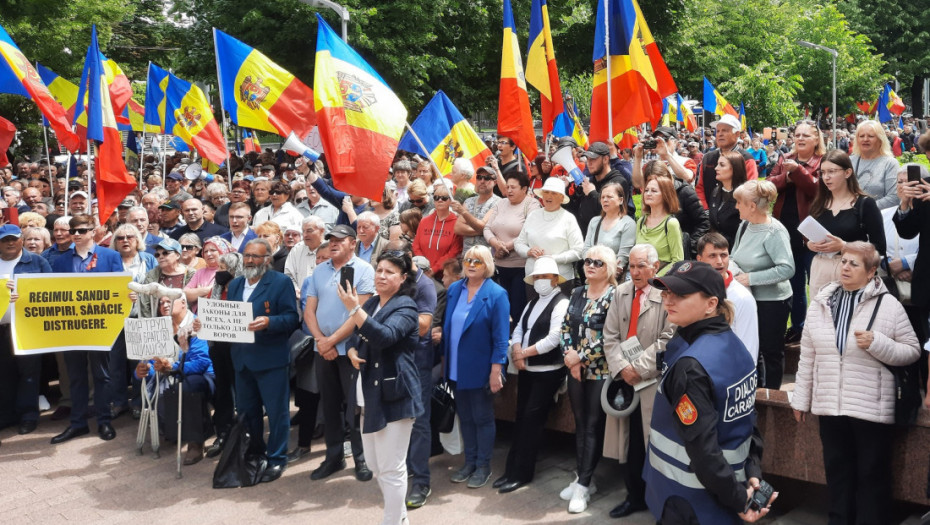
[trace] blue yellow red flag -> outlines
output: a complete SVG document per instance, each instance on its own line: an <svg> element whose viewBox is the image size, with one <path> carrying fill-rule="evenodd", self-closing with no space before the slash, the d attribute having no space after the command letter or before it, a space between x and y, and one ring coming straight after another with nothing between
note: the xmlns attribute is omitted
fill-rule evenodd
<svg viewBox="0 0 930 525"><path fill-rule="evenodd" d="M589 142L582 123L578 113L578 109L574 99L567 98L563 103L563 112L557 116L552 132L553 136L561 138L568 136L572 137L580 147L587 149Z"/></svg>
<svg viewBox="0 0 930 525"><path fill-rule="evenodd" d="M144 123L159 126L161 132L165 132L165 116L166 102L165 91L167 87L169 72L149 61L146 84L146 89L144 107Z"/></svg>
<svg viewBox="0 0 930 525"><path fill-rule="evenodd" d="M468 159L476 169L485 164L485 160L491 153L482 140L444 92L439 90L412 124L411 127L426 149L420 148L412 134L408 132L404 135L398 145L398 149L430 156L438 167L443 177L450 173L455 159L460 157Z"/></svg>
<svg viewBox="0 0 930 525"><path fill-rule="evenodd" d="M328 24L317 13L318 25L314 81L314 103L319 131L327 163L332 173L335 187L350 194L380 200L383 194L384 184L406 122L407 111L400 100L376 71L353 49L340 39Z"/></svg>
<svg viewBox="0 0 930 525"><path fill-rule="evenodd" d="M704 110L719 116L729 113L730 114L738 117L738 113L733 107L715 88L705 76L704 78L704 87L703 102Z"/></svg>
<svg viewBox="0 0 930 525"><path fill-rule="evenodd" d="M655 127L661 116L663 99L677 91L675 84L649 29L636 0L599 0L593 52L594 70L590 133L592 141L607 141L611 133L647 122Z"/></svg>
<svg viewBox="0 0 930 525"><path fill-rule="evenodd" d="M228 112L233 123L239 126L276 133L286 138L292 131L302 140L306 140L316 123L312 90L293 75L258 51L214 27L214 39L221 97L224 109Z"/></svg>
<svg viewBox="0 0 930 525"><path fill-rule="evenodd" d="M503 7L503 39L497 133L502 136L510 138L529 160L537 156L537 146L534 126L528 96L525 76L510 1L504 0Z"/></svg>
<svg viewBox="0 0 930 525"><path fill-rule="evenodd" d="M0 87L0 93L5 93L19 95L30 98L35 102L43 115L49 122L60 144L70 151L77 151L80 142L72 127L71 121L66 114L65 108L54 98L36 70L26 58L3 27L0 26Z"/></svg>
<svg viewBox="0 0 930 525"><path fill-rule="evenodd" d="M662 107L662 113L659 122L659 126L671 126L671 114L673 111L677 113L677 108L672 105L667 98L663 98Z"/></svg>
<svg viewBox="0 0 930 525"><path fill-rule="evenodd" d="M226 143L208 100L200 88L169 73L166 90L165 131L182 139L189 146L197 149L201 156L207 158L218 165L224 163L227 157Z"/></svg>
<svg viewBox="0 0 930 525"><path fill-rule="evenodd" d="M881 93L877 102L878 118L880 122L886 122L893 119L893 115L901 115L906 108L901 98L895 92L890 85L886 83Z"/></svg>
<svg viewBox="0 0 930 525"><path fill-rule="evenodd" d="M747 124L745 110L744 105L741 101L740 105L739 112L738 116L740 121L742 131L748 129Z"/></svg>
<svg viewBox="0 0 930 525"><path fill-rule="evenodd" d="M122 131L132 130L137 132L154 133L160 133L161 129L159 125L144 124L144 107L134 100L130 99L127 105L123 115L129 124L119 124L118 129Z"/></svg>
<svg viewBox="0 0 930 525"><path fill-rule="evenodd" d="M547 4L546 0L533 0L531 6L530 25L528 41L528 52L525 77L526 81L540 92L541 111L543 132L544 136L551 132L556 118L564 112L564 106L550 28L550 23Z"/></svg>
<svg viewBox="0 0 930 525"><path fill-rule="evenodd" d="M243 129L242 132L244 151L244 153L254 152L258 153L262 153L261 145L257 136L252 131L247 129Z"/></svg>
<svg viewBox="0 0 930 525"><path fill-rule="evenodd" d="M77 102L78 92L79 90L77 85L65 79L39 63L36 63L36 69L40 77L56 101L64 108L69 120L73 118Z"/></svg>
<svg viewBox="0 0 930 525"><path fill-rule="evenodd" d="M631 127L616 135L613 140L619 149L631 148L640 141L638 139L639 131L637 127Z"/></svg>
<svg viewBox="0 0 930 525"><path fill-rule="evenodd" d="M676 121L683 126L690 132L694 132L697 128L697 124L696 119L691 109L686 106L680 94L676 94L677 102L677 106Z"/></svg>

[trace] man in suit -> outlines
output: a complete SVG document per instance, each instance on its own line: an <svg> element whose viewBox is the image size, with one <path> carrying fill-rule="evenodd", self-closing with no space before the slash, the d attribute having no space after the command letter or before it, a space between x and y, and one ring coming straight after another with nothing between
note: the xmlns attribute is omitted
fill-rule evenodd
<svg viewBox="0 0 930 525"><path fill-rule="evenodd" d="M239 253L243 253L247 243L256 237L255 232L248 226L251 219L251 209L248 203L242 202L235 202L229 207L228 216L229 226L230 230L220 235L220 237L230 242Z"/></svg>
<svg viewBox="0 0 930 525"><path fill-rule="evenodd" d="M272 251L268 242L263 239L254 239L246 245L243 257L243 273L229 284L227 300L251 302L253 311L253 319L247 330L255 332L255 343L233 343L231 353L235 374L236 399L239 412L246 415L252 439L253 452L267 452L268 466L261 478L261 482L270 482L279 478L285 469L289 428L289 355L288 338L298 325L299 317L292 283L284 274L270 270ZM270 430L267 447L261 437L263 433L263 407L268 416Z"/></svg>
<svg viewBox="0 0 930 525"><path fill-rule="evenodd" d="M618 286L608 311L603 333L605 352L611 376L634 386L644 381L649 381L659 375L656 364L656 354L665 350L664 346L674 333L674 326L669 323L662 302L661 291L651 286L649 281L659 269L658 253L651 244L639 244L630 249L629 264L631 279ZM639 391L640 404L625 420L608 416L605 449L624 450L624 439L629 440L626 468L624 475L628 498L610 511L611 518L621 518L636 512L647 510L642 472L645 462L646 444L657 385L653 380L653 384ZM635 336L644 350L640 355L629 362L620 347L621 343Z"/></svg>
<svg viewBox="0 0 930 525"><path fill-rule="evenodd" d="M89 390L88 385L88 365L94 379L94 400L99 437L106 441L114 439L116 434L110 423L109 366L108 352L100 351L69 351L64 353L64 359L70 379L70 392L72 400L72 407L69 426L65 431L51 439L51 444L58 444L89 433L87 420L88 416ZM91 215L79 214L70 219L70 230L73 246L56 259L52 267L54 273L83 273L124 272L122 260L118 252L96 245L94 241L95 220Z"/></svg>

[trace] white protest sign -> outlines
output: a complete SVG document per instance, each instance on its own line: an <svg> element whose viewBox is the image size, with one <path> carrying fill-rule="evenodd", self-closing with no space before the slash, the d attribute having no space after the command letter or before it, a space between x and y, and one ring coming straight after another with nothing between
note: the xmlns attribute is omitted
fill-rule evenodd
<svg viewBox="0 0 930 525"><path fill-rule="evenodd" d="M127 358L133 360L147 360L156 357L162 357L172 359L176 357L177 347L174 342L172 331L171 317L140 318L128 318L124 320L124 328Z"/></svg>
<svg viewBox="0 0 930 525"><path fill-rule="evenodd" d="M253 321L252 304L244 301L227 301L201 298L198 302L198 317L202 326L197 335L201 340L238 343L255 343L254 332L247 330L248 325Z"/></svg>

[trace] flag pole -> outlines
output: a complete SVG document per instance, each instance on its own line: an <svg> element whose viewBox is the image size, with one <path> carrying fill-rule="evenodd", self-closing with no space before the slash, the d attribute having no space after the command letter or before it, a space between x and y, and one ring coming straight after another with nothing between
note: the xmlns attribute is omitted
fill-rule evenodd
<svg viewBox="0 0 930 525"><path fill-rule="evenodd" d="M47 163L48 175L50 179L51 179L51 166L52 166L47 136L47 126L43 125L43 134L45 150L47 158ZM49 179L49 181L51 192L51 196L54 200L54 181Z"/></svg>
<svg viewBox="0 0 930 525"><path fill-rule="evenodd" d="M139 154L139 170L138 174L139 182L139 188L142 192L143 186L144 152L145 137L146 133L145 130L144 115L143 117L143 128L142 141Z"/></svg>
<svg viewBox="0 0 930 525"><path fill-rule="evenodd" d="M166 179L167 177L166 166L167 150L166 152L167 144L166 135L163 131L161 138L162 138L162 146L161 150L163 164L162 177L162 188L166 187Z"/></svg>
<svg viewBox="0 0 930 525"><path fill-rule="evenodd" d="M224 78L221 73L220 61L217 55L218 51L216 44L216 28L213 28L214 47L215 51L218 86L219 97L221 102L220 107L223 120L223 129L224 149L226 153L226 164L228 185L229 191L232 191L233 175L231 171L230 153L227 141L228 129L227 119L223 97L222 80Z"/></svg>
<svg viewBox="0 0 930 525"><path fill-rule="evenodd" d="M94 177L93 163L92 142L89 138L87 141L88 159L88 185L87 189L89 209L89 214L96 217L98 226L100 226L99 205L98 201L98 210L95 215L93 211L93 196L96 195L93 191L93 175Z"/></svg>
<svg viewBox="0 0 930 525"><path fill-rule="evenodd" d="M425 147L425 146L419 137L413 129L408 122L405 122L405 127L410 133L413 137L422 151L426 152L425 156L430 162L436 170L441 176L441 173L438 166Z"/></svg>
<svg viewBox="0 0 930 525"><path fill-rule="evenodd" d="M609 9L609 0L603 0L604 6L605 34L605 52L607 83L607 91L608 123L609 139L612 143L615 137L612 122L612 88L610 44L610 36L609 32L610 28Z"/></svg>
<svg viewBox="0 0 930 525"><path fill-rule="evenodd" d="M64 215L69 215L69 194L68 189L70 181L70 169L72 157L72 153L68 150L68 160L66 168L66 177L64 206Z"/></svg>

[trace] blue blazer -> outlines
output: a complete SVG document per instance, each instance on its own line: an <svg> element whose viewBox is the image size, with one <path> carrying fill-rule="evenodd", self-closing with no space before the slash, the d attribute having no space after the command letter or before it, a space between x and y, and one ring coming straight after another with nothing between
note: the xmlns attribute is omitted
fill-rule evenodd
<svg viewBox="0 0 930 525"><path fill-rule="evenodd" d="M293 331L298 328L299 318L293 284L289 278L283 274L269 269L259 281L249 300L253 307L253 318L268 316L270 323L268 328L255 333L255 343L234 343L230 352L236 370L248 369L255 371L262 371L277 368L286 367L290 361L288 340ZM240 276L234 279L228 286L227 300L241 301L243 297L245 278Z"/></svg>
<svg viewBox="0 0 930 525"><path fill-rule="evenodd" d="M472 307L465 321L459 345L457 362L458 368L457 389L472 389L483 388L488 385L492 364L505 364L509 339L509 320L510 308L508 295L503 288L487 278L474 297ZM441 344L445 358L445 378L449 372L450 338L453 314L462 293L467 293L466 280L462 279L450 285L447 292L446 311Z"/></svg>
<svg viewBox="0 0 930 525"><path fill-rule="evenodd" d="M88 271L92 273L113 272L123 273L124 269L122 259L118 252L101 246L97 245L94 252L97 258L95 267ZM74 248L72 247L55 259L52 267L55 273L74 273L72 263L75 252Z"/></svg>
<svg viewBox="0 0 930 525"><path fill-rule="evenodd" d="M375 295L365 303L363 308L369 316L365 323L349 337L347 348L356 348L361 358L367 361L360 368L365 410L363 433L377 432L391 422L418 417L424 410L420 393L419 375L413 358L419 342L418 327L418 310L414 300L407 296L394 296L377 313L373 314L381 300Z"/></svg>
<svg viewBox="0 0 930 525"><path fill-rule="evenodd" d="M246 231L244 239L238 250L239 253L243 253L246 246L249 241L256 238L257 236L250 226ZM230 231L222 234L220 237L232 243L232 239L233 233Z"/></svg>

